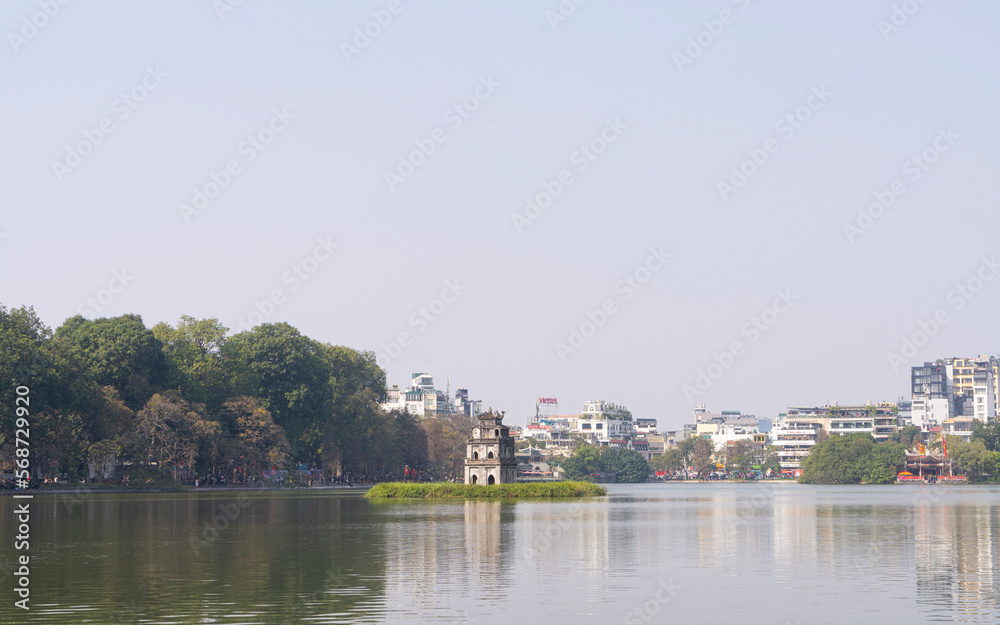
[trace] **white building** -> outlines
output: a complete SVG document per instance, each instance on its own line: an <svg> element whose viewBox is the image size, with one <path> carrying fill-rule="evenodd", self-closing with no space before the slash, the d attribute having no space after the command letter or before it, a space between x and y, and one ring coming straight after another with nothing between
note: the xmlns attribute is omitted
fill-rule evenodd
<svg viewBox="0 0 1000 625"><path fill-rule="evenodd" d="M951 401L946 397L931 398L923 396L914 395L912 401L910 422L924 431L928 431L932 428L940 425L946 420L950 418Z"/></svg>
<svg viewBox="0 0 1000 625"><path fill-rule="evenodd" d="M791 408L787 414L780 415L771 432L772 444L777 450L778 459L783 471L793 471L801 468L803 460L817 443L819 435L829 423L829 416L825 413L820 417L820 413L806 409L797 409Z"/></svg>
<svg viewBox="0 0 1000 625"><path fill-rule="evenodd" d="M715 433L709 435L716 451L724 449L727 444L743 441L754 442L755 437L760 433L756 425L746 426L720 425Z"/></svg>
<svg viewBox="0 0 1000 625"><path fill-rule="evenodd" d="M657 433L657 419L634 419L635 429L638 434L648 435Z"/></svg>
<svg viewBox="0 0 1000 625"><path fill-rule="evenodd" d="M582 434L592 442L598 444L607 445L611 439L624 439L631 438L635 432L635 427L630 413L624 406L600 400L585 402L584 409L576 423L575 432Z"/></svg>
<svg viewBox="0 0 1000 625"><path fill-rule="evenodd" d="M450 402L445 392L435 389L433 377L425 373L413 373L411 377L410 387L400 389L397 384L387 389L387 400L381 405L386 411L397 410L405 411L423 418L429 418L446 414L463 415L470 417L477 417L481 411L481 401L477 400L473 401L468 399L468 389L458 389L454 403Z"/></svg>

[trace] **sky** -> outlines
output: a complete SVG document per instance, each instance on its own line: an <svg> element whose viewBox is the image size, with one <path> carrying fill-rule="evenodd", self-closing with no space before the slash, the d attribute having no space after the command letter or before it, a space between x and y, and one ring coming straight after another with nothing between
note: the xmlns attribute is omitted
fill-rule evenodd
<svg viewBox="0 0 1000 625"><path fill-rule="evenodd" d="M315 340L376 352L391 384L407 385L412 372L427 372L506 414L508 424L524 424L539 397L556 397L562 414L579 413L586 400L614 401L670 430L690 421L694 405L772 417L792 406L895 401L909 392L909 366L942 357L995 353L1000 290L996 257L1000 52L1000 4L983 1L957 3L873 0L815 3L746 0L697 2L271 2L244 0L98 3L8 0L0 4L0 113L0 305L29 306L53 329L70 316L141 315L146 325L213 316L235 332L262 322L287 322Z"/></svg>

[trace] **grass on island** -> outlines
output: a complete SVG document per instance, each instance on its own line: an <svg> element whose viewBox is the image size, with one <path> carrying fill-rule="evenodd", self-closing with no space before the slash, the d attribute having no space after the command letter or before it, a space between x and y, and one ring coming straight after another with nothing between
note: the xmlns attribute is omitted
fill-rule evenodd
<svg viewBox="0 0 1000 625"><path fill-rule="evenodd" d="M448 483L417 483L397 482L376 484L366 493L366 497L379 499L392 498L526 498L530 497L545 498L559 498L601 496L606 495L606 488L592 483L573 481L524 483L484 485L471 485Z"/></svg>

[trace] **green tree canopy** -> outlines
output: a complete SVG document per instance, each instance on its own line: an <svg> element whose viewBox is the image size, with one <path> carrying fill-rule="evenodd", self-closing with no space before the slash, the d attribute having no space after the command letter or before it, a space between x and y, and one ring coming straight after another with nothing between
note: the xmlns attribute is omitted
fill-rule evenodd
<svg viewBox="0 0 1000 625"><path fill-rule="evenodd" d="M600 472L614 474L618 482L631 483L646 482L650 469L648 463L639 453L633 450L615 449L593 445L582 445L562 465L567 472L567 476L573 479L586 479L592 474Z"/></svg>
<svg viewBox="0 0 1000 625"><path fill-rule="evenodd" d="M74 353L86 366L93 380L100 385L109 385L115 388L126 405L133 410L140 408L157 390L163 389L168 380L168 365L160 343L151 330L147 329L139 315L127 314L113 318L103 318L91 321L78 315L67 320L56 332L56 339L67 344Z"/></svg>
<svg viewBox="0 0 1000 625"><path fill-rule="evenodd" d="M302 335L294 328L286 323L267 323L233 336L222 348L226 357L232 360L231 366L249 374L250 395L260 398L262 404L274 416L274 421L283 427L292 446L293 454L300 457L311 457L320 451L326 422L333 416L333 398L330 367L320 353L320 344Z"/></svg>
<svg viewBox="0 0 1000 625"><path fill-rule="evenodd" d="M803 463L803 474L799 481L806 483L833 484L855 484L869 478L882 483L891 467L894 475L895 468L892 464L895 460L899 460L902 447L892 443L881 443L888 446L872 456L877 445L873 437L866 433L853 433L844 435L832 436L814 446ZM900 464L906 460L904 455Z"/></svg>

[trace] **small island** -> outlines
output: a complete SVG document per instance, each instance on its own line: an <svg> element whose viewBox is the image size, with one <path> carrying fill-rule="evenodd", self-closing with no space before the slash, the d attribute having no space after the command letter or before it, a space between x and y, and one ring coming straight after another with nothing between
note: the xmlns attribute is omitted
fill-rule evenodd
<svg viewBox="0 0 1000 625"><path fill-rule="evenodd" d="M365 497L379 499L396 498L564 498L602 496L606 495L606 488L589 482L573 481L527 483L480 484L428 483L396 482L381 483L374 486L366 493Z"/></svg>

